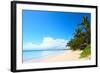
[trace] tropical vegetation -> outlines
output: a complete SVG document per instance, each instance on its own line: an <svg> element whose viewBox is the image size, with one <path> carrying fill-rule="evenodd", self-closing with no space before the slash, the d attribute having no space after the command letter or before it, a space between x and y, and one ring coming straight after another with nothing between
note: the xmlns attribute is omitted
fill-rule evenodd
<svg viewBox="0 0 100 73"><path fill-rule="evenodd" d="M82 53L80 54L80 58L86 57L91 54L91 46L90 48L91 40L91 31L90 33L91 30L90 25L90 21L89 21L87 16L83 16L81 23L77 25L77 29L76 27L73 38L68 42L66 46L69 46L71 50L82 50Z"/></svg>

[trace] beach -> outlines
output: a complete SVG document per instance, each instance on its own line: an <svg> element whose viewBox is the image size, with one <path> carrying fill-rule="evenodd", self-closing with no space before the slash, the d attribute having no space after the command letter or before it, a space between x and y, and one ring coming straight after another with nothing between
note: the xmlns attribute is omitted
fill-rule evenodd
<svg viewBox="0 0 100 73"><path fill-rule="evenodd" d="M90 56L89 56L85 58L80 58L80 53L83 52L79 50L75 51L69 50L67 50L63 53L61 53L57 55L53 55L51 56L38 59L33 59L26 61L29 62L59 62L68 61L72 61L75 60L73 61L82 60L89 60L90 58Z"/></svg>

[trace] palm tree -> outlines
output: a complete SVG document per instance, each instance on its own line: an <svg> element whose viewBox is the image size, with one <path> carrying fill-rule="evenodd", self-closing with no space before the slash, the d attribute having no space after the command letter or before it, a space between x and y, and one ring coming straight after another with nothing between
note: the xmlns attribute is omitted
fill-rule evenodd
<svg viewBox="0 0 100 73"><path fill-rule="evenodd" d="M78 26L75 31L74 36L76 38L80 37L82 34L82 29Z"/></svg>
<svg viewBox="0 0 100 73"><path fill-rule="evenodd" d="M90 24L88 20L88 17L84 16L83 19L82 23L81 24L82 28L83 26L83 30L85 34L85 36L84 36L86 40L84 41L89 44L91 41L91 34L90 30L91 32L90 25Z"/></svg>
<svg viewBox="0 0 100 73"><path fill-rule="evenodd" d="M79 48L82 49L83 49L89 44L90 44L91 40L90 36L91 38L90 28L90 24L87 17L85 16L84 16L81 24L78 25L75 31L73 39L72 39L67 43L68 44L66 45L71 47L71 49L75 50Z"/></svg>

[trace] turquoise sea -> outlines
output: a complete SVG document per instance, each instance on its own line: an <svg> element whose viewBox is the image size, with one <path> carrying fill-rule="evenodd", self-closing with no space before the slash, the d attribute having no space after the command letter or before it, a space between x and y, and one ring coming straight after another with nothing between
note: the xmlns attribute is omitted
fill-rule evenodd
<svg viewBox="0 0 100 73"><path fill-rule="evenodd" d="M23 50L23 61L25 61L33 59L37 59L46 57L54 55L57 55L61 53L64 53L66 51L64 49L56 50L58 49L54 50L53 49L49 50Z"/></svg>

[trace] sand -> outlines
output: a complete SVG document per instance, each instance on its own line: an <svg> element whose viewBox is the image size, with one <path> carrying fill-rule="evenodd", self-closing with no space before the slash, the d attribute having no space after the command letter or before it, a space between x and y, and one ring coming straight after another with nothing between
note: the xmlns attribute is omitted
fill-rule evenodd
<svg viewBox="0 0 100 73"><path fill-rule="evenodd" d="M46 57L39 59L33 59L26 61L29 62L58 62L67 61L76 60L74 61L79 60L89 60L90 58L90 56L85 58L80 59L79 56L80 58L80 53L83 52L79 50L75 51L70 50L66 50L65 52L60 54L47 57Z"/></svg>

